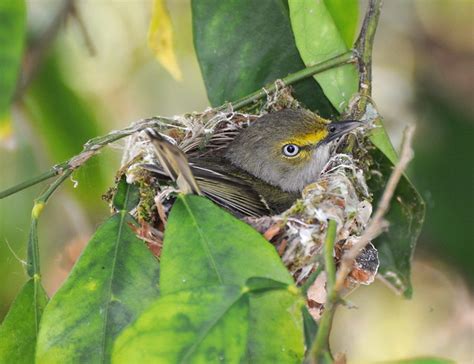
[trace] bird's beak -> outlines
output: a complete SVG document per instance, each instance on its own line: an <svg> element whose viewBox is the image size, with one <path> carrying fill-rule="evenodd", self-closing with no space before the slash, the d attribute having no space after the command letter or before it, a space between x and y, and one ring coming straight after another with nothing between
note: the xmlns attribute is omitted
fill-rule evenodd
<svg viewBox="0 0 474 364"><path fill-rule="evenodd" d="M327 127L328 133L327 137L322 141L326 143L334 140L344 135L354 129L363 125L363 123L359 121L355 120L345 120L343 121L339 121L330 123Z"/></svg>

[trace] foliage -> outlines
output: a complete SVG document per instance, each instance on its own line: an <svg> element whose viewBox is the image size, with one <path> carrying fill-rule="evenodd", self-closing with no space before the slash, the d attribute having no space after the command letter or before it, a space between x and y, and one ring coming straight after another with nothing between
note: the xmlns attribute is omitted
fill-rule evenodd
<svg viewBox="0 0 474 364"><path fill-rule="evenodd" d="M38 363L83 362L210 362L295 363L304 361L305 351L317 341L320 331L329 335L330 325L318 327L306 310L304 298L273 247L256 231L202 197L179 194L173 206L166 227L160 264L136 234L142 227L131 215L141 197L137 188L121 178L113 198L114 214L99 227L64 284L48 303L40 282L38 242L36 228L39 215L49 197L75 167L70 167L34 204L27 273L31 278L18 296L0 329L0 362L32 361L35 355ZM351 0L342 7L342 2L337 0L314 2L287 1L193 0L192 4L195 47L211 104L215 106L240 98L294 72L351 49L358 18L357 2ZM377 243L381 256L381 272L393 276L393 285L410 295L410 261L423 219L423 202L412 185L404 178L396 191L396 200L387 217L391 224L390 230ZM67 135L70 124L62 124L63 109L76 108L78 119L72 122L78 135L90 137L95 131L95 122L81 124L82 119L92 119L80 101L63 83L53 58L48 58L38 80L44 77L53 78L49 92L33 83L27 101L30 112L37 114L43 126L58 140ZM296 98L308 107L327 117L349 112L347 105L360 89L358 74L354 65L347 64L293 84ZM382 126L372 137L375 147L371 153L374 165L381 176L373 179L371 189L378 200L397 157ZM155 14L150 31L151 40L159 29L170 32L170 22L161 1L155 1ZM177 75L176 64L169 45L156 48L159 58ZM9 51L10 66L13 70L19 65L18 45L24 31L24 25L15 30L16 46ZM64 104L53 105L51 95L58 92L67 94ZM75 144L51 144L52 148L65 149L78 147L77 139ZM323 341L325 359L332 361L326 336ZM8 82L6 94L12 95L15 82ZM321 352L311 353L309 360L320 357ZM334 274L335 266L331 271L326 263L327 274ZM335 226L329 240L334 244ZM163 42L172 42L168 32ZM326 256L332 258L332 248Z"/></svg>
<svg viewBox="0 0 474 364"><path fill-rule="evenodd" d="M192 2L194 42L196 51L211 105L217 106L227 101L237 100L277 79L304 68L304 64L296 47L290 21L287 0L265 1L239 0L222 1L218 0L199 0ZM323 116L331 116L335 111L317 83L309 78L294 85L295 96L309 108L317 111Z"/></svg>
<svg viewBox="0 0 474 364"><path fill-rule="evenodd" d="M345 1L342 8L340 1L289 0L290 18L297 47L304 63L308 66L338 55L347 51L352 47L358 16L358 2L353 0ZM330 100L333 106L340 112L346 109L350 100L357 91L358 83L358 74L355 64L348 64L314 76L317 81L322 88L326 97Z"/></svg>
<svg viewBox="0 0 474 364"><path fill-rule="evenodd" d="M38 340L36 357L37 363L88 362L100 362L109 361L110 355L115 338L123 328L135 320L138 315L160 294L158 288L159 264L148 249L135 235L132 228L136 223L127 211L137 204L135 186L121 182L120 193L116 195L115 206L119 211L112 216L97 230L66 281L47 306L43 316Z"/></svg>
<svg viewBox="0 0 474 364"><path fill-rule="evenodd" d="M156 360L160 362L250 362L259 363L276 362L301 362L304 350L301 309L304 303L292 283L292 279L273 248L259 233L202 197L185 195L180 195L174 205L168 221L162 256L160 284L161 295L117 340L113 357L115 362L146 362Z"/></svg>

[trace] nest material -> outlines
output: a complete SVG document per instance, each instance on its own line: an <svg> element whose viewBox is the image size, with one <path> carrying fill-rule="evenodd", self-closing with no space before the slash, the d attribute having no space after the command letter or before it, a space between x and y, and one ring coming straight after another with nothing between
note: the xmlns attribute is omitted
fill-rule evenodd
<svg viewBox="0 0 474 364"><path fill-rule="evenodd" d="M367 187L365 176L368 172L365 166L366 150L364 133L356 129L349 136L355 144L350 155L344 152L347 145L347 137L334 146L333 155L325 167L319 179L305 188L300 199L289 209L280 215L243 219L262 233L277 249L284 263L296 280L297 284L303 284L314 271L321 265L322 259L323 243L326 236L328 219L334 219L337 223L337 236L334 256L337 264L345 250L350 248L363 233L372 212L371 197ZM263 114L286 108L299 108L300 104L291 96L291 90L281 84L277 84L277 92L267 95L267 101L256 114L247 114L233 111L231 108L220 111L209 109L203 112L176 116L168 123L162 122L160 132L172 143L177 145L189 156L207 154L226 147L240 131ZM129 137L122 160L122 167L126 172L128 183L139 182L143 196L150 196L150 190L157 196L153 201L143 198L137 211L138 217L145 231L154 231L153 238L142 236L146 241L155 240L158 232L164 229L167 213L173 202L174 187L159 186L147 172L138 167L142 163L156 163L154 151L145 135L142 131ZM360 284L369 284L373 281L378 269L378 261L377 250L370 243L360 254L346 283L348 287ZM309 307L325 303L312 300L310 294ZM155 247L151 249L158 254L160 250Z"/></svg>

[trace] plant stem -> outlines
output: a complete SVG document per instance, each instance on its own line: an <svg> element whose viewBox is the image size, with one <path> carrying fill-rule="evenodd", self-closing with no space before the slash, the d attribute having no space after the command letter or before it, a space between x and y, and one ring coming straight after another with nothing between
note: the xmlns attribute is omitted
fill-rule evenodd
<svg viewBox="0 0 474 364"><path fill-rule="evenodd" d="M363 234L353 246L347 251L343 255L340 266L338 270L333 294L337 294L343 286L345 279L351 271L355 260L362 250L388 226L384 218L390 207L390 203L401 178L413 156L412 143L415 127L410 125L404 132L402 143L402 148L399 161L395 166L388 180L384 191L379 201L378 207L365 230Z"/></svg>
<svg viewBox="0 0 474 364"><path fill-rule="evenodd" d="M16 185L1 192L0 195L0 199L3 199L5 197L32 186L44 181L60 173L60 169L56 169L54 166L53 168L37 176L26 181Z"/></svg>
<svg viewBox="0 0 474 364"><path fill-rule="evenodd" d="M359 76L359 90L360 98L357 105L358 112L360 117L365 111L367 103L367 99L371 97L372 93L372 53L375 35L380 15L382 4L382 0L370 0L368 6L360 33L355 44L355 49L358 56Z"/></svg>
<svg viewBox="0 0 474 364"><path fill-rule="evenodd" d="M73 170L67 170L67 171L59 177L41 194L35 199L32 211L32 217L28 242L27 253L28 251L27 264L27 272L29 276L38 280L40 276L40 264L38 240L37 227L39 217L44 207L51 196L63 182L65 180L72 174Z"/></svg>
<svg viewBox="0 0 474 364"><path fill-rule="evenodd" d="M38 176L34 177L12 187L0 192L0 200L15 193L46 180L57 175L61 175L67 171L72 171L80 167L89 159L100 151L104 146L128 136L134 133L150 127L158 127L160 122L163 122L172 124L174 120L160 117L153 117L151 118L143 119L124 129L116 131L113 131L106 135L94 138L85 143L84 146L83 151L79 154L62 163L56 165L52 167L47 171Z"/></svg>
<svg viewBox="0 0 474 364"><path fill-rule="evenodd" d="M326 289L328 293L327 297L325 310L319 323L317 334L314 340L308 356L309 363L314 364L320 363L320 358L327 353L330 355L329 344L329 338L335 310L337 296L332 295L329 293L333 292L336 278L336 268L334 258L334 246L336 241L337 225L336 220L329 220L328 225L326 238L324 244L324 256L326 275Z"/></svg>
<svg viewBox="0 0 474 364"><path fill-rule="evenodd" d="M322 62L319 63L296 72L285 77L281 80L285 85L290 85L307 78L330 69L350 63L355 63L357 59L353 52L349 51ZM273 83L268 84L259 90L238 100L231 103L230 104L235 111L249 105L262 98L267 96L268 93L276 91L276 85L274 81ZM227 108L229 104L225 104L217 108L217 110L223 110Z"/></svg>

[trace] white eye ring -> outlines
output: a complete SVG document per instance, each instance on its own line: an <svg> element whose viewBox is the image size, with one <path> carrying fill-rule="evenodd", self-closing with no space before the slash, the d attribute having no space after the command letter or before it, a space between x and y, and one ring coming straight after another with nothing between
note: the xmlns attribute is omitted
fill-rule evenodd
<svg viewBox="0 0 474 364"><path fill-rule="evenodd" d="M287 144L283 146L282 151L285 156L290 157L294 157L299 154L300 150L300 147L294 144Z"/></svg>

